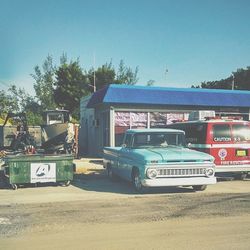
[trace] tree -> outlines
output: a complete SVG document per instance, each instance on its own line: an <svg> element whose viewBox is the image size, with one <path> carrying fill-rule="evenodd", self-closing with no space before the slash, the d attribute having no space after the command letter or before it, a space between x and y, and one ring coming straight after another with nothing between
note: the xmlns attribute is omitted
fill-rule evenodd
<svg viewBox="0 0 250 250"><path fill-rule="evenodd" d="M48 55L41 68L37 65L34 69L35 73L31 75L35 79L34 87L36 94L36 98L38 99L40 106L40 110L53 109L59 107L67 109L70 111L74 118L79 119L79 113L80 99L85 96L88 95L94 91L94 81L97 90L102 88L108 84L112 83L117 84L135 84L138 80L137 73L138 75L138 66L133 70L132 68L125 66L124 61L120 61L117 72L111 62L110 63L106 63L99 67L95 71L92 67L89 71L84 71L80 66L79 59L68 63L67 56L64 52L60 59L60 66L56 67L53 63L52 57ZM34 107L39 108L34 103Z"/></svg>
<svg viewBox="0 0 250 250"><path fill-rule="evenodd" d="M116 74L116 78L115 83L122 84L122 83L125 84L133 85L137 83L138 81L138 76L137 78L138 70L138 66L136 67L134 71L129 67L125 66L124 62L122 59L119 64L118 70Z"/></svg>
<svg viewBox="0 0 250 250"><path fill-rule="evenodd" d="M29 97L26 99L25 110L25 111L27 119L29 125L39 125L43 123L43 115L44 109L37 103L33 97Z"/></svg>
<svg viewBox="0 0 250 250"><path fill-rule="evenodd" d="M26 108L26 107L28 100L33 101L34 101L34 98L27 93L23 88L17 88L17 86L15 85L10 85L9 89L6 92L2 90L0 92L0 105L1 113L16 112L23 112Z"/></svg>
<svg viewBox="0 0 250 250"><path fill-rule="evenodd" d="M146 86L153 86L155 82L155 81L151 79L152 80L148 80Z"/></svg>
<svg viewBox="0 0 250 250"><path fill-rule="evenodd" d="M54 83L54 88L53 92L55 101L57 105L70 111L74 118L79 118L79 114L80 98L84 96L89 94L88 89L88 81L86 76L83 72L79 64L79 60L69 62L68 64L66 60L55 72L56 77L56 81Z"/></svg>
<svg viewBox="0 0 250 250"><path fill-rule="evenodd" d="M108 63L106 63L100 67L96 68L98 69L94 71L94 69L93 68L89 70L88 74L89 86L88 88L90 92L93 92L94 82L94 75L95 77L95 85L97 90L102 88L108 84L116 82L115 81L115 74L116 76L115 70L112 64L112 62Z"/></svg>
<svg viewBox="0 0 250 250"><path fill-rule="evenodd" d="M39 66L35 66L34 70L35 72L36 73L30 75L35 79L34 87L35 91L37 99L38 99L43 110L50 109L54 109L57 107L54 99L53 92L53 87L55 80L55 74L56 68L53 64L53 60L51 56L49 54L43 63L42 68L42 70Z"/></svg>
<svg viewBox="0 0 250 250"><path fill-rule="evenodd" d="M0 108L1 112L0 115L2 116L7 113L11 111L14 112L18 109L18 107L17 103L13 100L11 95L2 90L0 92Z"/></svg>
<svg viewBox="0 0 250 250"><path fill-rule="evenodd" d="M19 88L15 85L11 85L8 91L10 93L12 104L12 112L22 112L25 110L28 100L33 100L33 98L26 92L24 88Z"/></svg>
<svg viewBox="0 0 250 250"><path fill-rule="evenodd" d="M96 69L95 72L93 68L88 72L89 85L92 87L88 89L92 92L93 91L94 77L94 73L95 73L95 79L96 90L100 89L107 85L112 83L115 84L126 84L133 85L137 83L138 79L137 75L138 73L138 67L136 67L134 71L129 67L125 66L124 62L125 61L121 60L118 67L118 68L117 72L112 64L112 60L110 63L106 63Z"/></svg>
<svg viewBox="0 0 250 250"><path fill-rule="evenodd" d="M41 124L42 120L40 106L31 95L30 95L22 88L18 88L14 85L11 85L7 91L0 91L0 100L1 116L2 120L5 120L7 113L10 112L18 113L19 112L25 112L27 117L28 124L31 125L36 125Z"/></svg>
<svg viewBox="0 0 250 250"><path fill-rule="evenodd" d="M11 94L13 102L19 108L15 109L15 112L24 112L26 113L27 121L29 125L38 125L42 123L42 115L43 109L42 111L41 105L39 105L35 99L35 97L33 97L26 92L23 88L18 88L14 85L13 85L8 89Z"/></svg>
<svg viewBox="0 0 250 250"><path fill-rule="evenodd" d="M196 86L192 85L192 87L197 88L217 89L227 89L231 90L233 81L234 81L234 89L237 90L250 90L250 67L247 67L247 69L237 69L237 71L232 73L233 74L224 79L219 80L215 81L202 82L201 84Z"/></svg>

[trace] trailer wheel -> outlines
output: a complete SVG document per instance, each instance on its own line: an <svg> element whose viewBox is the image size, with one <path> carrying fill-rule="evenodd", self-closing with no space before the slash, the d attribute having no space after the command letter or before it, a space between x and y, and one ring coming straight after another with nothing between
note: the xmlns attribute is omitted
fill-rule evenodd
<svg viewBox="0 0 250 250"><path fill-rule="evenodd" d="M68 187L70 185L71 181L69 180L67 181L59 182L58 184L63 187Z"/></svg>
<svg viewBox="0 0 250 250"><path fill-rule="evenodd" d="M191 187L196 191L204 191L207 187L207 185L196 185Z"/></svg>
<svg viewBox="0 0 250 250"><path fill-rule="evenodd" d="M64 182L64 186L68 187L70 184L71 183L69 179L68 181L66 181Z"/></svg>
<svg viewBox="0 0 250 250"><path fill-rule="evenodd" d="M17 190L18 186L17 188L17 184L11 184L11 186L13 190Z"/></svg>

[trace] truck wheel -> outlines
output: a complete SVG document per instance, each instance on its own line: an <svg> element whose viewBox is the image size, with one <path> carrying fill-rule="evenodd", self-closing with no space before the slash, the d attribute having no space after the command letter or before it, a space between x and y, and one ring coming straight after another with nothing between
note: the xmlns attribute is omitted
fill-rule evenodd
<svg viewBox="0 0 250 250"><path fill-rule="evenodd" d="M17 188L18 188L16 184L11 184L11 186L13 190L17 190Z"/></svg>
<svg viewBox="0 0 250 250"><path fill-rule="evenodd" d="M207 187L207 185L194 185L196 186L192 186L195 191L204 191Z"/></svg>
<svg viewBox="0 0 250 250"><path fill-rule="evenodd" d="M59 185L63 187L68 187L69 186L71 182L68 180L69 181L58 182Z"/></svg>
<svg viewBox="0 0 250 250"><path fill-rule="evenodd" d="M238 180L245 180L246 179L248 174L246 173L241 173L237 175L236 175L235 179Z"/></svg>
<svg viewBox="0 0 250 250"><path fill-rule="evenodd" d="M69 180L64 182L64 186L68 187L69 186L71 182Z"/></svg>
<svg viewBox="0 0 250 250"><path fill-rule="evenodd" d="M132 182L133 186L137 192L142 193L144 190L144 188L141 182L141 178L140 175L139 170L135 169L134 171L133 169L132 176Z"/></svg>

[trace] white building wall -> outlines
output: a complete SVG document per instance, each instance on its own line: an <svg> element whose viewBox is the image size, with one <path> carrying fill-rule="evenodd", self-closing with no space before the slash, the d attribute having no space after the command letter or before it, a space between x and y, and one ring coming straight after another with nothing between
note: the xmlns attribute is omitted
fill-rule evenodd
<svg viewBox="0 0 250 250"><path fill-rule="evenodd" d="M190 109L186 109L181 107L172 108L168 107L154 107L150 108L147 104L145 107L129 106L125 107L100 105L93 109L87 109L86 106L90 98L90 97L82 98L80 106L80 122L79 143L80 147L79 151L80 155L97 156L102 156L103 148L105 146L115 146L115 112L143 112L147 113L147 125L146 127L150 128L150 112L166 112L170 115L177 113L183 113L186 120L188 119L188 114L193 111L202 110L199 107ZM249 115L249 121L250 119L250 109L245 111L245 115ZM226 112L232 112L230 109ZM225 110L222 111L225 113Z"/></svg>
<svg viewBox="0 0 250 250"><path fill-rule="evenodd" d="M80 120L79 139L79 155L82 155L89 154L89 152L94 145L93 145L92 141L93 139L92 138L94 134L92 130L92 124L94 117L94 109L90 109L86 108L88 102L91 96L89 96L81 99L80 104Z"/></svg>

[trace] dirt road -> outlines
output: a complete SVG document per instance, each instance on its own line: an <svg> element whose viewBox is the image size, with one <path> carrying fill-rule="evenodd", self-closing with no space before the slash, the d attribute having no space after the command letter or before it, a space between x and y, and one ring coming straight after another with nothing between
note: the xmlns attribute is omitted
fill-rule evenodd
<svg viewBox="0 0 250 250"><path fill-rule="evenodd" d="M21 188L16 191L0 189L0 249L91 249L250 249L250 180L242 181L224 181L210 187L204 192L195 192L188 188L173 188L155 189L141 195L136 194L128 183L122 181L113 183L107 180L101 168L95 168L87 174L78 175L71 187L44 186L35 188L31 187Z"/></svg>

